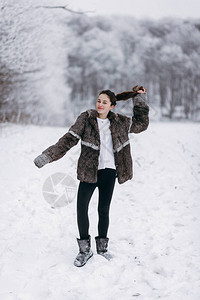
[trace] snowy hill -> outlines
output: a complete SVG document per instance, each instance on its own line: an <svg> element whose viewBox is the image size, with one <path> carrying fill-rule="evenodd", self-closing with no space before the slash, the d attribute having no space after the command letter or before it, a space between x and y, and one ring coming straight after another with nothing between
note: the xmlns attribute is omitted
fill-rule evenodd
<svg viewBox="0 0 200 300"><path fill-rule="evenodd" d="M45 201L42 192L43 184L49 176L58 172L69 174L79 186L76 177L76 164L80 149L80 143L72 149L61 159L40 169L35 167L33 159L49 146L55 143L68 129L60 128L15 125L13 124L1 125L0 146L1 179L0 192L1 197L0 206L0 259L0 299L5 300L81 300L107 300L132 299L153 300L158 299L175 300L198 300L200 296L200 237L199 233L200 223L200 204L199 200L200 190L200 161L199 157L200 141L200 124L190 123L151 123L148 130L138 135L131 135L131 146L134 163L134 179L121 185L116 184L111 206L109 234L110 241L109 248L114 257L110 263L96 254L94 238L97 233L97 190L93 195L90 205L90 233L92 237L92 247L95 254L83 268L73 267L73 261L78 252L76 238L78 234L76 222L76 199L62 207L54 207Z"/></svg>

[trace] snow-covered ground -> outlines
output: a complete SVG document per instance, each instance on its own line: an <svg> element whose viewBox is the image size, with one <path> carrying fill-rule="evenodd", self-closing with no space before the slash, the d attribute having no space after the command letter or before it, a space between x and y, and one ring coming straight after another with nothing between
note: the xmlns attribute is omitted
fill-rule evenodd
<svg viewBox="0 0 200 300"><path fill-rule="evenodd" d="M148 130L138 135L131 135L131 141L135 178L121 185L116 184L111 206L109 234L110 241L109 248L114 257L110 262L96 254L94 238L97 234L97 189L90 202L90 230L94 255L83 268L77 268L72 264L78 252L76 238L78 234L76 222L76 199L62 207L52 207L44 198L42 192L43 183L49 176L58 172L63 172L74 178L78 187L76 176L76 164L80 149L80 143L72 149L61 159L40 169L34 165L33 160L43 150L57 141L68 130L64 128L55 128L7 124L1 125L0 140L0 154L1 176L0 193L1 197L0 206L0 299L5 300L101 300L132 299L196 300L200 300L200 200L200 125L192 123L151 123Z"/></svg>

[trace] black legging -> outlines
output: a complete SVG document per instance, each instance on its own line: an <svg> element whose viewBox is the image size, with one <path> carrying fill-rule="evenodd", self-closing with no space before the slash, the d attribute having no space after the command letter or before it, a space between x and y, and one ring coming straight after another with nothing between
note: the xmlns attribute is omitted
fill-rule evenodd
<svg viewBox="0 0 200 300"><path fill-rule="evenodd" d="M109 210L113 192L116 178L116 169L105 168L107 169L102 169L98 170L97 181L98 182L94 183L80 182L79 185L77 197L77 220L80 237L82 239L88 238L89 234L89 226L88 209L90 200L94 191L97 186L99 191L98 213L99 217L98 226L98 237L107 237L107 233L109 224Z"/></svg>

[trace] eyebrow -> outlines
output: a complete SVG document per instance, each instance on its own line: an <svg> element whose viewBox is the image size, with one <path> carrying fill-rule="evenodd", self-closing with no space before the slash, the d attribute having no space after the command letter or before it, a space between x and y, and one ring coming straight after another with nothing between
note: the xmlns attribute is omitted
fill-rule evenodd
<svg viewBox="0 0 200 300"><path fill-rule="evenodd" d="M102 101L109 101L106 99L102 99ZM98 100L101 100L99 97Z"/></svg>

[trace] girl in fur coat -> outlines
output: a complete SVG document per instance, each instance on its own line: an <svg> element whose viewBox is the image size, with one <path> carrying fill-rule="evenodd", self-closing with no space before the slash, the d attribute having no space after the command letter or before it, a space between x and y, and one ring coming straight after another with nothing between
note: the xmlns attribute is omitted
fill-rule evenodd
<svg viewBox="0 0 200 300"><path fill-rule="evenodd" d="M57 143L49 147L45 150L34 160L35 165L40 168L46 164L60 159L70 149L81 140L81 152L77 166L77 176L79 183L77 198L77 221L80 238L77 238L79 248L79 252L74 261L74 265L78 267L85 265L88 260L93 254L91 247L91 237L89 234L89 224L88 213L89 203L96 186L99 192L98 207L98 236L95 237L97 253L110 260L111 256L108 250L108 243L109 239L107 235L109 223L109 210L115 184L116 179L120 185L133 177L132 162L130 148L129 133L139 133L147 129L149 122L149 108L146 102L146 88L137 85L130 91L123 92L116 95L110 90L104 90L99 93L96 104L96 109L90 109L80 114L75 122L64 136L59 139ZM115 106L117 101L126 100L130 98L133 100L133 115L131 118L111 111Z"/></svg>

